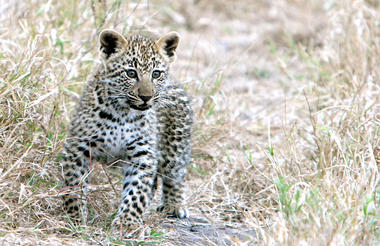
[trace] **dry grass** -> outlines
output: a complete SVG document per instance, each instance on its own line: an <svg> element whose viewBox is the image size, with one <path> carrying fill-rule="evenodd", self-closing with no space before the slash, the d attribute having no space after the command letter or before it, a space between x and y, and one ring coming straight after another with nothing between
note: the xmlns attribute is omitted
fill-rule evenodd
<svg viewBox="0 0 380 246"><path fill-rule="evenodd" d="M108 173L116 185L121 177L107 168L97 167L89 200L91 219L88 227L76 228L71 226L61 209L61 195L66 191L61 188L59 157L70 115L88 75L97 62L97 35L104 27L125 31L143 26L163 33L173 29L182 34L178 60L172 71L193 96L197 119L194 134L193 162L189 168L187 201L193 216L202 216L215 225L226 225L239 229L250 228L256 232L255 238L231 238L235 244L256 243L264 245L375 245L379 243L380 195L379 175L380 157L380 4L376 1L303 1L299 0L215 1L83 1L79 0L57 1L25 0L21 1L3 1L0 5L0 152L0 235L4 244L52 245L69 244L128 244L128 241L119 241L109 231L110 216L117 210L118 198L104 174ZM163 218L151 211L146 227L147 235L138 241L176 245L176 231L159 226Z"/></svg>

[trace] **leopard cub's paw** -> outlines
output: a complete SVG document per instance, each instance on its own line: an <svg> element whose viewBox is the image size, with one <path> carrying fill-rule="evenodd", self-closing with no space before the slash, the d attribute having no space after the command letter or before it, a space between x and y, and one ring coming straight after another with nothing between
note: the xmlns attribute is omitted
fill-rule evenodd
<svg viewBox="0 0 380 246"><path fill-rule="evenodd" d="M140 234L140 229L142 224L141 221L135 220L129 219L131 218L126 218L122 216L117 216L113 221L111 225L111 230L122 237L126 237L128 238L135 237Z"/></svg>
<svg viewBox="0 0 380 246"><path fill-rule="evenodd" d="M158 206L156 210L159 212L165 213L166 214L170 217L174 217L182 219L183 218L187 218L189 214L189 213L185 207L181 206L171 206L167 204L160 204L162 205Z"/></svg>

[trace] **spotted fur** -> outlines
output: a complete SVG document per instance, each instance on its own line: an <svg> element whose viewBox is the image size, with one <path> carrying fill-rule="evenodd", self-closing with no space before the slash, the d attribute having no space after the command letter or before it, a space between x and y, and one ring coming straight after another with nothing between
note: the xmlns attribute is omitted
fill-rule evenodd
<svg viewBox="0 0 380 246"><path fill-rule="evenodd" d="M72 119L62 155L63 159L62 163L65 186L69 188L81 187L82 194L76 196L71 194L64 196L64 207L71 219L78 222L87 217L86 204L87 184L91 166L96 162L110 163L119 162L123 167L124 178L122 192L122 200L117 214L113 222L113 226L133 227L142 223L142 216L154 193L158 176L162 176L163 188L162 204L157 209L181 218L188 216L183 204L183 179L190 160L192 113L190 101L184 90L168 78L169 66L174 60L179 38L178 34L172 32L157 40L143 35L131 35L124 37L113 30L104 30L100 35L101 56L103 62L88 82Z"/></svg>

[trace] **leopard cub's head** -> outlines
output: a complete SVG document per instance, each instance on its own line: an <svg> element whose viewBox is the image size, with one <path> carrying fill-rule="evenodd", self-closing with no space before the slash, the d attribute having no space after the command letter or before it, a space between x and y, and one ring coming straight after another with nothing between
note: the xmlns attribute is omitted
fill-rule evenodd
<svg viewBox="0 0 380 246"><path fill-rule="evenodd" d="M145 110L151 107L154 102L159 96L160 92L167 80L169 68L170 64L174 61L176 56L175 52L179 42L179 35L175 32L171 32L157 39L137 34L129 35L125 37L113 30L106 29L101 32L100 37L100 52L106 68L104 73L105 77L104 81L107 87L108 95L111 100L115 100L121 105L128 106L134 109L141 110Z"/></svg>

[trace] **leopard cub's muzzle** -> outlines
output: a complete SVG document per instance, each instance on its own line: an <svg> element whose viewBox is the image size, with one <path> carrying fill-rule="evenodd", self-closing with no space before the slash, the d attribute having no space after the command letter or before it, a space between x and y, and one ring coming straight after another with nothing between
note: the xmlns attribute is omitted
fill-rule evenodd
<svg viewBox="0 0 380 246"><path fill-rule="evenodd" d="M138 100L136 100L136 102L131 104L131 107L138 110L145 110L149 109L152 105L154 100L152 100L154 97L156 90L155 85L147 78L142 78L141 80L137 82L133 89L134 94L137 95Z"/></svg>

